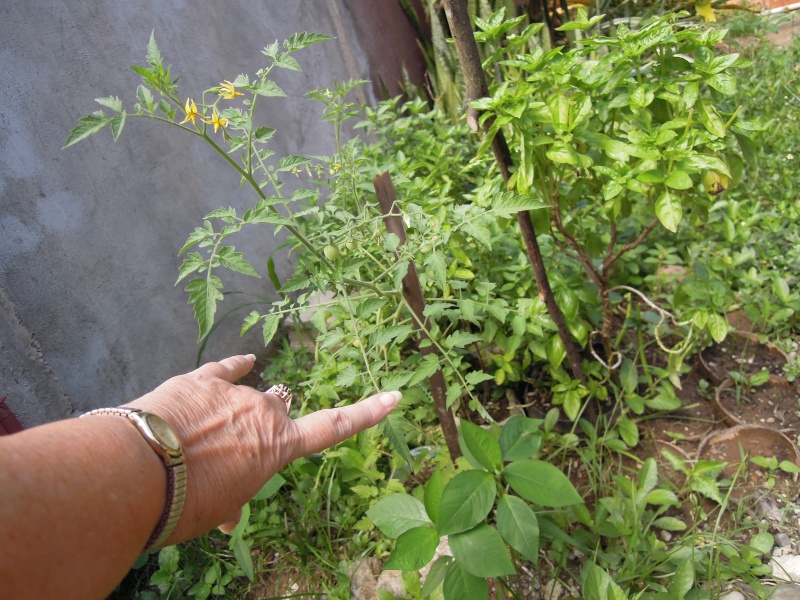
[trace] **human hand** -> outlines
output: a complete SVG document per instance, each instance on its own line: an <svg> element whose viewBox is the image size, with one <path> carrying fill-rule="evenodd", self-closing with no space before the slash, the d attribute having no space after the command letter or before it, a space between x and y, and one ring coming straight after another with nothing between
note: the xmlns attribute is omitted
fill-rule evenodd
<svg viewBox="0 0 800 600"><path fill-rule="evenodd" d="M153 391L124 406L144 410L160 416L172 427L182 442L187 468L187 491L182 515L175 530L165 545L191 539L221 524L222 530L231 530L240 516L240 508L255 495L266 481L291 461L334 445L378 423L393 410L401 396L399 392L385 392L346 407L318 411L295 420L288 417L284 402L274 394L259 392L249 387L232 383L252 370L255 356L232 356L217 363L209 363L187 374L170 379Z"/></svg>

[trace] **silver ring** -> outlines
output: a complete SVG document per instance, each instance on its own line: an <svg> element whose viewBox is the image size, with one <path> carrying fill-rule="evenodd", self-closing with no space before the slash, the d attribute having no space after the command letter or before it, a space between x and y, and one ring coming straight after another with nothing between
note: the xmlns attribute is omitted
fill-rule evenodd
<svg viewBox="0 0 800 600"><path fill-rule="evenodd" d="M273 394L277 396L285 403L287 414L291 411L290 410L292 399L292 393L289 387L283 384L278 384L270 387L265 393L269 393Z"/></svg>

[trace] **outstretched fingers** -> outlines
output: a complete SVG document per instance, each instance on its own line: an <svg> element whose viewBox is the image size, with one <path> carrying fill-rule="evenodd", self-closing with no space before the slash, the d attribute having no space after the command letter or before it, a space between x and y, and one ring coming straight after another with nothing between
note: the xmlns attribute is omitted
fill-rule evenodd
<svg viewBox="0 0 800 600"><path fill-rule="evenodd" d="M399 391L379 393L351 406L318 411L293 421L296 435L294 448L291 449L289 459L291 460L317 452L346 440L359 432L377 424L393 410L402 396Z"/></svg>

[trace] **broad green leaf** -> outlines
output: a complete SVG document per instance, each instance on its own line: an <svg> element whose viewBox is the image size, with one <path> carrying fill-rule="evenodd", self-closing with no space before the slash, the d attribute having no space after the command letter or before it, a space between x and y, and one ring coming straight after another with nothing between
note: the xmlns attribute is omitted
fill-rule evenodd
<svg viewBox="0 0 800 600"><path fill-rule="evenodd" d="M104 127L110 123L110 118L99 111L92 115L88 115L80 119L78 123L71 131L62 149L69 147L93 135L98 132Z"/></svg>
<svg viewBox="0 0 800 600"><path fill-rule="evenodd" d="M271 313L264 316L264 321L262 327L263 340L265 346L269 345L277 330L280 323L280 315L278 314Z"/></svg>
<svg viewBox="0 0 800 600"><path fill-rule="evenodd" d="M381 389L388 390L398 390L403 388L413 376L415 373L408 371L398 371L396 372L392 372L386 375L381 378Z"/></svg>
<svg viewBox="0 0 800 600"><path fill-rule="evenodd" d="M650 457L642 464L638 474L638 490L647 493L654 489L658 481L657 465L654 458Z"/></svg>
<svg viewBox="0 0 800 600"><path fill-rule="evenodd" d="M507 192L499 195L492 203L491 208L492 212L501 216L510 217L521 211L537 210L546 208L546 204L531 195L518 195Z"/></svg>
<svg viewBox="0 0 800 600"><path fill-rule="evenodd" d="M481 337L475 334L463 331L457 331L446 337L444 341L445 345L450 348L463 348L473 343L481 341Z"/></svg>
<svg viewBox="0 0 800 600"><path fill-rule="evenodd" d="M484 471L473 470L459 473L448 482L443 491L439 512L439 519L438 528L441 535L456 533L469 529L484 520L493 506L496 495L496 488L494 478Z"/></svg>
<svg viewBox="0 0 800 600"><path fill-rule="evenodd" d="M686 166L697 171L710 170L730 177L731 175L726 163L716 156L703 154L692 154L683 161L681 162L685 162Z"/></svg>
<svg viewBox="0 0 800 600"><path fill-rule="evenodd" d="M675 189L682 190L691 188L693 184L692 180L686 172L681 170L675 170L670 173L665 182L668 187Z"/></svg>
<svg viewBox="0 0 800 600"><path fill-rule="evenodd" d="M493 471L502 469L503 462L501 449L499 443L490 433L479 426L462 419L461 424L461 432L464 443L469 451L479 464L489 471Z"/></svg>
<svg viewBox="0 0 800 600"><path fill-rule="evenodd" d="M725 126L725 122L713 106L709 102L704 99L699 99L698 112L703 124L709 132L718 137L724 137L726 132Z"/></svg>
<svg viewBox="0 0 800 600"><path fill-rule="evenodd" d="M444 480L441 472L438 468L434 470L425 486L423 499L425 508L428 515L433 522L438 525L442 496L444 488Z"/></svg>
<svg viewBox="0 0 800 600"><path fill-rule="evenodd" d="M392 446L399 453L408 465L414 465L413 459L405 439L405 434L410 427L409 422L398 412L392 412L382 422L382 430Z"/></svg>
<svg viewBox="0 0 800 600"><path fill-rule="evenodd" d="M671 194L669 191L665 190L655 203L655 213L664 227L671 232L675 233L682 218L682 207L679 198Z"/></svg>
<svg viewBox="0 0 800 600"><path fill-rule="evenodd" d="M705 82L716 90L725 95L733 95L736 91L736 80L732 74L725 72L720 72L706 78Z"/></svg>
<svg viewBox="0 0 800 600"><path fill-rule="evenodd" d="M499 533L492 527L484 523L480 523L475 527L465 532L449 535L450 546L457 563L467 572L478 577L498 577L511 574L515 572L508 549Z"/></svg>
<svg viewBox="0 0 800 600"><path fill-rule="evenodd" d="M662 517L657 519L653 522L653 526L657 528L663 529L669 531L682 531L686 529L686 523L683 521L674 517Z"/></svg>
<svg viewBox="0 0 800 600"><path fill-rule="evenodd" d="M444 579L453 560L451 556L440 556L431 566L421 589L420 594L423 599L429 597Z"/></svg>
<svg viewBox="0 0 800 600"><path fill-rule="evenodd" d="M519 460L508 465L502 474L514 491L527 500L543 506L558 507L582 503L582 499L566 476L553 465L539 460Z"/></svg>
<svg viewBox="0 0 800 600"><path fill-rule="evenodd" d="M714 313L710 313L708 316L707 327L710 334L715 342L720 343L725 339L729 330L728 322L724 316Z"/></svg>
<svg viewBox="0 0 800 600"><path fill-rule="evenodd" d="M484 381L487 381L493 379L492 375L483 371L472 371L465 376L465 381L469 384L474 386Z"/></svg>
<svg viewBox="0 0 800 600"><path fill-rule="evenodd" d="M683 600L694 584L694 566L691 560L684 560L678 567L669 585L670 595L676 600Z"/></svg>
<svg viewBox="0 0 800 600"><path fill-rule="evenodd" d="M620 436L625 443L630 447L635 447L639 441L639 432L635 422L626 416L619 419L617 424Z"/></svg>
<svg viewBox="0 0 800 600"><path fill-rule="evenodd" d="M752 537L749 544L750 547L755 549L760 553L765 555L771 552L774 544L774 537L769 532L761 532Z"/></svg>
<svg viewBox="0 0 800 600"><path fill-rule="evenodd" d="M418 527L430 525L430 521L421 502L409 494L401 493L394 493L383 498L374 505L367 511L367 515L374 524L386 535L391 538L397 538L408 530Z"/></svg>
<svg viewBox="0 0 800 600"><path fill-rule="evenodd" d="M635 364L631 360L626 358L623 362L620 369L620 382L625 392L631 394L635 392L638 386L638 371Z"/></svg>
<svg viewBox="0 0 800 600"><path fill-rule="evenodd" d="M539 449L541 445L541 438L539 432L539 421L522 416L515 416L508 420L502 428L499 441L504 461L512 461L531 458Z"/></svg>
<svg viewBox="0 0 800 600"><path fill-rule="evenodd" d="M244 573L251 582L255 580L254 573L254 567L251 552L251 546L252 542L245 541L241 536L232 537L230 542L233 552L238 564Z"/></svg>
<svg viewBox="0 0 800 600"><path fill-rule="evenodd" d="M647 503L659 506L680 506L680 501L674 492L662 489L655 489L647 494L646 499Z"/></svg>
<svg viewBox="0 0 800 600"><path fill-rule="evenodd" d="M253 92L258 95L268 97L285 97L286 94L277 84L270 80L265 80L260 82L256 85L251 87Z"/></svg>
<svg viewBox="0 0 800 600"><path fill-rule="evenodd" d="M339 371L333 384L338 387L348 387L353 384L359 375L358 370L355 365L349 364Z"/></svg>
<svg viewBox="0 0 800 600"><path fill-rule="evenodd" d="M416 570L420 569L429 563L433 557L439 542L439 535L435 530L428 527L416 527L405 532L398 537L396 545L383 567L384 570Z"/></svg>
<svg viewBox="0 0 800 600"><path fill-rule="evenodd" d="M485 578L473 576L465 570L455 561L448 569L444 579L443 588L444 600L487 600L488 596L488 586Z"/></svg>
<svg viewBox="0 0 800 600"><path fill-rule="evenodd" d="M539 533L538 523L535 513L523 500L508 493L497 502L497 527L504 540L524 557L535 565L538 561Z"/></svg>

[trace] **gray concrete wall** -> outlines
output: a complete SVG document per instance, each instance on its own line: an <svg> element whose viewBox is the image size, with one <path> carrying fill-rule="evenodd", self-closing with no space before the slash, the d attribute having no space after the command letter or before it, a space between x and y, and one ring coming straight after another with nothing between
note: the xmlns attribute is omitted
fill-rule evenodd
<svg viewBox="0 0 800 600"><path fill-rule="evenodd" d="M100 406L116 405L144 393L168 377L194 368L197 328L182 285L175 287L180 246L206 213L224 204L243 209L255 203L252 193L238 187L238 177L201 141L144 119L130 119L118 143L107 131L65 151L60 149L78 118L98 108L93 98L115 95L132 101L139 78L127 66L144 63L147 42L153 29L165 60L180 77L179 90L183 99L242 72L255 73L263 46L297 31L318 31L338 39L309 47L296 55L305 73L280 72L275 78L289 96L270 100L266 123L279 129L272 147L280 154L330 154L334 148L331 127L318 121L322 106L303 97L308 90L352 78L382 79L391 86L399 77L401 63L410 61L413 75L421 71L412 32L394 0L234 0L201 2L149 0L4 0L0 5L0 394L26 427ZM215 335L206 353L207 360L261 349L257 336L237 337L244 309ZM263 228L256 235L235 241L261 273L280 240ZM237 286L251 293L274 296L267 278ZM284 279L291 269L283 254L274 257ZM375 88L364 88L361 99L374 100ZM234 305L228 299L220 312Z"/></svg>

